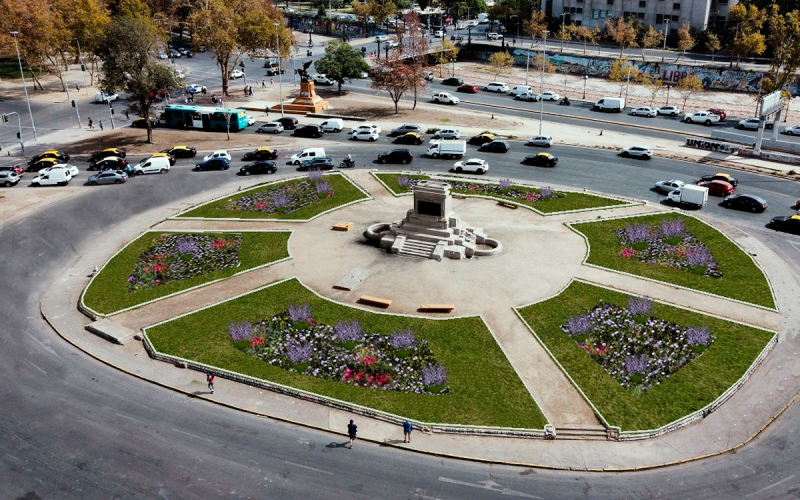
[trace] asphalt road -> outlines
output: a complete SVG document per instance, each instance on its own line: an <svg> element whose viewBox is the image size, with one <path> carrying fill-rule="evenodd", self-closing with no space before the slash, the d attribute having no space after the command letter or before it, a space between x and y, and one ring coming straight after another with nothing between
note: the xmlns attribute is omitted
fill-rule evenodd
<svg viewBox="0 0 800 500"><path fill-rule="evenodd" d="M0 248L6 257L0 277L0 289L5 290L3 320L0 324L0 374L5 385L0 401L3 415L0 424L0 490L5 498L332 498L492 499L497 498L785 498L799 494L800 478L795 475L800 451L794 436L800 415L796 404L755 442L738 452L684 466L631 474L596 474L531 470L441 459L359 442L353 451L342 447L343 437L258 418L178 395L115 371L78 352L58 338L38 315L38 301L52 281L85 249L109 227L145 211L228 182L235 184L234 170L219 172L190 173L191 160L180 160L169 174L141 177L119 186L86 187L83 195L43 209L22 220L0 227ZM552 147L561 160L555 170L518 166L524 147L514 144L511 154L491 156L490 177L511 176L537 183L556 182L578 187L591 183L595 189L647 198L657 196L647 190L651 180L673 177L687 178L711 171L705 166L655 159L649 162L617 159L612 152ZM759 190L772 204L766 215L740 214L709 205L703 212L763 234L770 245L800 244L800 237L779 235L762 229L769 214L785 212L797 185L752 174L741 174L741 190ZM359 144L358 166L378 167L369 163L378 151L390 148L384 138L379 144ZM449 163L416 157L412 167L445 172ZM350 148L347 144L327 149L338 161ZM34 189L21 185L11 189Z"/></svg>

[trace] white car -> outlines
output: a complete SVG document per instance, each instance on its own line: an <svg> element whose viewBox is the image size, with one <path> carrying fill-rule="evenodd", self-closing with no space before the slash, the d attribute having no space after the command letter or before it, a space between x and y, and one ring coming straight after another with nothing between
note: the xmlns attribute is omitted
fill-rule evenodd
<svg viewBox="0 0 800 500"><path fill-rule="evenodd" d="M550 91L546 91L548 92L544 92L540 95L542 100L552 101L556 101L560 99L560 95L558 93Z"/></svg>
<svg viewBox="0 0 800 500"><path fill-rule="evenodd" d="M532 92L532 87L527 85L516 85L510 89L509 94L513 96L516 96L523 93L528 93Z"/></svg>
<svg viewBox="0 0 800 500"><path fill-rule="evenodd" d="M653 156L653 151L651 148L644 146L632 146L622 150L621 155L623 157L636 157L648 160Z"/></svg>
<svg viewBox="0 0 800 500"><path fill-rule="evenodd" d="M800 125L796 125L794 126L785 128L783 132L784 134L791 135L800 135Z"/></svg>
<svg viewBox="0 0 800 500"><path fill-rule="evenodd" d="M676 179L669 180L665 180L659 181L655 183L655 189L663 193L669 193L677 189L682 188L685 184L684 182Z"/></svg>
<svg viewBox="0 0 800 500"><path fill-rule="evenodd" d="M238 69L236 69L232 71L231 70L229 78L232 79L236 79L243 78L244 76L244 72Z"/></svg>
<svg viewBox="0 0 800 500"><path fill-rule="evenodd" d="M100 103L109 103L118 99L118 94L112 93L98 92L95 96L95 102Z"/></svg>
<svg viewBox="0 0 800 500"><path fill-rule="evenodd" d="M42 170L39 172L51 172L57 170L64 170L68 173L70 178L75 177L79 174L79 169L75 165L67 164L57 164Z"/></svg>
<svg viewBox="0 0 800 500"><path fill-rule="evenodd" d="M373 131L379 135L382 131L380 127L374 124L365 124L351 129L350 134L351 135L364 131Z"/></svg>
<svg viewBox="0 0 800 500"><path fill-rule="evenodd" d="M517 100L524 100L530 102L537 102L542 98L538 93L528 92L523 92L516 95L515 98Z"/></svg>
<svg viewBox="0 0 800 500"><path fill-rule="evenodd" d="M380 137L378 132L371 130L362 130L350 135L351 140L356 140L369 141L374 142Z"/></svg>
<svg viewBox="0 0 800 500"><path fill-rule="evenodd" d="M668 105L670 106L663 106L656 109L657 114L662 115L666 115L674 117L680 115L680 108L676 106Z"/></svg>
<svg viewBox="0 0 800 500"><path fill-rule="evenodd" d="M174 69L174 73L177 79L182 79L186 77L186 75L182 70L178 69Z"/></svg>
<svg viewBox="0 0 800 500"><path fill-rule="evenodd" d="M435 132L432 139L443 139L447 140L460 139L460 130L451 128L449 129L442 129Z"/></svg>
<svg viewBox="0 0 800 500"><path fill-rule="evenodd" d="M225 150L217 150L207 155L203 158L203 162L209 161L209 160L217 158L224 158L230 161L232 160L231 155Z"/></svg>
<svg viewBox="0 0 800 500"><path fill-rule="evenodd" d="M329 78L324 74L317 74L313 79L313 80L316 84L323 85L333 85L337 83L337 82Z"/></svg>
<svg viewBox="0 0 800 500"><path fill-rule="evenodd" d="M399 43L397 40L393 39L389 39L385 42L387 47L392 48L399 47Z"/></svg>
<svg viewBox="0 0 800 500"><path fill-rule="evenodd" d="M551 147L553 143L553 139L549 136L538 136L530 138L526 145L526 146L530 146Z"/></svg>
<svg viewBox="0 0 800 500"><path fill-rule="evenodd" d="M432 98L435 103L444 103L456 105L460 102L459 98L454 96L448 92L438 92L433 94Z"/></svg>
<svg viewBox="0 0 800 500"><path fill-rule="evenodd" d="M255 132L262 133L272 133L277 134L282 133L284 129L283 125L279 122L269 122L261 125Z"/></svg>
<svg viewBox="0 0 800 500"><path fill-rule="evenodd" d="M158 57L159 59L163 60L168 59L168 55L164 52L159 52Z"/></svg>
<svg viewBox="0 0 800 500"><path fill-rule="evenodd" d="M737 128L741 130L747 129L750 130L758 130L760 123L758 118L752 117L754 118L749 118L738 122ZM771 121L767 121L765 125L765 129L772 129L773 126Z"/></svg>
<svg viewBox="0 0 800 500"><path fill-rule="evenodd" d="M444 32L441 30L436 30L434 33L434 37L437 38L443 38L444 36Z"/></svg>
<svg viewBox="0 0 800 500"><path fill-rule="evenodd" d="M382 43L387 41L388 40L388 36L384 35L379 35L377 36L376 36L375 40L376 44L377 42L381 42Z"/></svg>
<svg viewBox="0 0 800 500"><path fill-rule="evenodd" d="M503 39L503 35L499 33L493 33L493 32L487 34L489 40L493 40L494 41L498 40Z"/></svg>
<svg viewBox="0 0 800 500"><path fill-rule="evenodd" d="M246 121L248 125L248 126L256 124L255 123L255 118L252 116L247 114Z"/></svg>
<svg viewBox="0 0 800 500"><path fill-rule="evenodd" d="M483 174L489 169L489 165L487 161L482 159L477 158L474 158L463 161L459 161L454 164L454 170L459 173L466 171L473 171L478 174Z"/></svg>
<svg viewBox="0 0 800 500"><path fill-rule="evenodd" d="M700 111L702 112L688 113L684 116L684 121L687 123L700 123L706 125L710 125L714 123L718 123L720 120L720 116L706 111Z"/></svg>
<svg viewBox="0 0 800 500"><path fill-rule="evenodd" d="M507 84L503 82L491 82L484 86L482 90L492 92L505 93L509 91L509 88Z"/></svg>
<svg viewBox="0 0 800 500"><path fill-rule="evenodd" d="M188 93L192 94L197 93L202 93L203 91L207 91L207 87L197 84L193 84L191 85L187 85L184 90Z"/></svg>
<svg viewBox="0 0 800 500"><path fill-rule="evenodd" d="M630 114L634 116L643 116L652 118L657 115L657 111L650 107L639 107L631 110Z"/></svg>

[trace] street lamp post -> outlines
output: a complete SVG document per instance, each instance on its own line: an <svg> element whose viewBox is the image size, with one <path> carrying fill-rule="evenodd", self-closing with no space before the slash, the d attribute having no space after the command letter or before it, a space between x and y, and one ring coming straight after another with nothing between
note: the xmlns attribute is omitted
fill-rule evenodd
<svg viewBox="0 0 800 500"><path fill-rule="evenodd" d="M279 97L281 112L281 117L284 118L284 107L282 97L282 79L281 62L281 58L279 36L279 31L278 27L282 24L280 23L273 23L273 26L275 26L276 32L276 51L278 62L279 93ZM310 38L310 32L309 34L309 40Z"/></svg>
<svg viewBox="0 0 800 500"><path fill-rule="evenodd" d="M112 127L112 130L115 129L114 116L114 111L112 106L112 102L109 98L108 102L110 118L111 123ZM149 119L149 117L145 117L145 119Z"/></svg>
<svg viewBox="0 0 800 500"><path fill-rule="evenodd" d="M584 74L584 85L583 98L585 101L586 97L586 87L588 79L589 78L588 75Z"/></svg>
<svg viewBox="0 0 800 500"><path fill-rule="evenodd" d="M530 60L530 49L526 49L526 78L525 83L527 87L528 84L528 76Z"/></svg>
<svg viewBox="0 0 800 500"><path fill-rule="evenodd" d="M627 64L626 62L626 80L625 97L627 101L629 87L631 70L633 69L629 61Z"/></svg>
<svg viewBox="0 0 800 500"><path fill-rule="evenodd" d="M10 33L14 39L17 54L20 73L22 79L24 91L31 121L34 139L38 140L31 108L29 96L27 90L26 82L24 76L18 44L17 37L20 33L17 31L11 31Z"/></svg>
<svg viewBox="0 0 800 500"><path fill-rule="evenodd" d="M668 30L670 19L665 19L664 23L665 23L664 41L663 50L666 50L666 45L668 33Z"/></svg>
<svg viewBox="0 0 800 500"><path fill-rule="evenodd" d="M75 39L79 53L79 58L81 65L81 70L83 75L84 83L84 88L88 88L88 85L86 79L86 67L84 62L82 58L82 52L80 46L79 40Z"/></svg>
<svg viewBox="0 0 800 500"><path fill-rule="evenodd" d="M561 19L561 52L563 52L564 48L565 26L565 16L569 14L568 12L565 12L560 15Z"/></svg>
<svg viewBox="0 0 800 500"><path fill-rule="evenodd" d="M543 86L545 69L546 59L546 44L547 36L550 32L547 30L542 30L543 38L542 66L541 74L540 89L539 101L540 105L539 135L543 134L542 133L543 115L543 101L542 97L543 91Z"/></svg>
<svg viewBox="0 0 800 500"><path fill-rule="evenodd" d="M666 85L667 89L666 104L664 105L668 106L669 104L669 97L670 91L672 87L672 85Z"/></svg>

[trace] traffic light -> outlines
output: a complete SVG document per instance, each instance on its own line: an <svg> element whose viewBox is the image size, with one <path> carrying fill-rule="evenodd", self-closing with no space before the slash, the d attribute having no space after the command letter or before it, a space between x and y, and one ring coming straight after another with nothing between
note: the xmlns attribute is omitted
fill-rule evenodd
<svg viewBox="0 0 800 500"><path fill-rule="evenodd" d="M75 100L73 100L71 101L71 105L74 109L76 107L76 103Z"/></svg>
<svg viewBox="0 0 800 500"><path fill-rule="evenodd" d="M19 131L16 134L17 139L21 139L21 135Z"/></svg>
<svg viewBox="0 0 800 500"><path fill-rule="evenodd" d="M81 63L81 71L85 72L86 71L86 67L85 64Z"/></svg>
<svg viewBox="0 0 800 500"><path fill-rule="evenodd" d="M114 108L110 108L111 110L111 115L114 115L115 113L115 112Z"/></svg>
<svg viewBox="0 0 800 500"><path fill-rule="evenodd" d="M8 116L5 114L3 114L3 121L4 123L8 123L9 119L8 121Z"/></svg>

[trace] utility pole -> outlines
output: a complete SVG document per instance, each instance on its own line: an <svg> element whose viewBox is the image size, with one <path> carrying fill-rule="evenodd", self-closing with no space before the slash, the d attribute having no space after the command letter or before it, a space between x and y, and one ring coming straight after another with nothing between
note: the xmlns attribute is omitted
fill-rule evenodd
<svg viewBox="0 0 800 500"><path fill-rule="evenodd" d="M539 100L540 102L540 112L539 131L539 135L542 135L543 111L543 101L542 97L543 91L543 86L545 69L546 59L546 44L547 36L550 32L547 30L543 30L543 41L542 64L540 90Z"/></svg>

